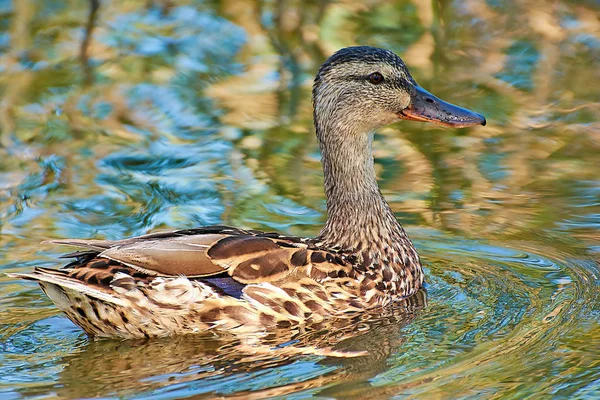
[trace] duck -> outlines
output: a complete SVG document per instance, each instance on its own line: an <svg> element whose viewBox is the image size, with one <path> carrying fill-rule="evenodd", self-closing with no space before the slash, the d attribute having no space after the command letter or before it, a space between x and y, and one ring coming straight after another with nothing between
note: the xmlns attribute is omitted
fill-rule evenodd
<svg viewBox="0 0 600 400"><path fill-rule="evenodd" d="M50 240L44 243L79 247L78 251L61 256L72 261L60 268L35 267L32 272L11 274L17 278L38 282L42 290L67 317L92 337L145 338L204 332L267 332L271 329L319 323L331 318L351 318L362 312L379 310L414 295L423 289L424 271L417 251L378 187L371 146L377 129L400 120L422 121L453 128L487 125L483 115L441 100L417 84L402 59L392 51L368 46L354 46L338 50L325 61L318 71L312 89L314 126L321 154L328 217L318 236L310 238L224 226L212 226L153 233L121 240L73 239Z"/></svg>

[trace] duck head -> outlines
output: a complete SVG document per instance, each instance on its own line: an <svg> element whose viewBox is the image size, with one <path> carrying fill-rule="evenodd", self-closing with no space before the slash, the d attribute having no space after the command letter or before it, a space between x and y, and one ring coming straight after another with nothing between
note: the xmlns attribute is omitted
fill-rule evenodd
<svg viewBox="0 0 600 400"><path fill-rule="evenodd" d="M313 100L317 127L327 124L343 125L346 131L350 130L367 132L402 119L429 122L439 125L458 128L486 124L486 119L480 114L441 100L418 85L409 72L404 62L395 54L388 50L365 46L343 48L333 55L323 64L318 73L313 88ZM337 130L341 126L330 126L327 128Z"/></svg>

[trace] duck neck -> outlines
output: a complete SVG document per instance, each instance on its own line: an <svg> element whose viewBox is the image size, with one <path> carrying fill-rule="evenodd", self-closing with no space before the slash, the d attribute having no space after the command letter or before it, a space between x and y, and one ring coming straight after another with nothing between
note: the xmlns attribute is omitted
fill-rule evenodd
<svg viewBox="0 0 600 400"><path fill-rule="evenodd" d="M319 236L319 240L329 247L356 254L359 260L359 269L364 272L380 270L385 280L418 282L418 287L422 281L422 271L418 255L413 245L380 192L377 182L371 148L374 135L358 131L353 131L350 124L327 124L315 119L315 124L321 152L324 172L324 185L327 202L327 220ZM412 292L414 287L397 288L404 295Z"/></svg>
<svg viewBox="0 0 600 400"><path fill-rule="evenodd" d="M399 235L406 236L387 203L381 195L377 182L371 148L373 135L350 131L340 132L318 129L317 134L320 146L324 176L324 185L327 202L327 221L319 236L329 244L348 250L365 250L372 246L387 246Z"/></svg>

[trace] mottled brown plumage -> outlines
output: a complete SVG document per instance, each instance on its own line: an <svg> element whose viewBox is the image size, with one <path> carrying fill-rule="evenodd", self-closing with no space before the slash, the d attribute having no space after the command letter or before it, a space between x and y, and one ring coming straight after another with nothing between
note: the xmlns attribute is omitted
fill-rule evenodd
<svg viewBox="0 0 600 400"><path fill-rule="evenodd" d="M85 250L65 255L75 260L60 270L37 268L31 273L14 275L39 282L43 290L67 316L91 335L127 338L161 336L215 330L239 332L317 323L332 317L343 318L411 296L422 287L423 271L416 250L378 189L370 148L374 129L400 119L426 120L440 124L460 127L486 123L482 116L441 101L418 86L399 57L389 51L368 47L355 47L339 50L321 68L314 83L313 94L315 127L322 154L328 214L327 222L318 238L301 238L221 226L156 233L119 241L66 239L48 243L77 246Z"/></svg>

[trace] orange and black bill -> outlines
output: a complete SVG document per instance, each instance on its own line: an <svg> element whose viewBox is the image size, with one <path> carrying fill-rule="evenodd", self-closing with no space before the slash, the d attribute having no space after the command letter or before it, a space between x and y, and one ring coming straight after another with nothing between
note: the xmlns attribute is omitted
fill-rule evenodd
<svg viewBox="0 0 600 400"><path fill-rule="evenodd" d="M444 126L457 128L466 127L477 125L486 125L486 120L484 116L475 112L446 102L438 98L419 86L414 86L414 91L411 97L411 103L408 108L404 109L399 115L401 119L429 122Z"/></svg>

